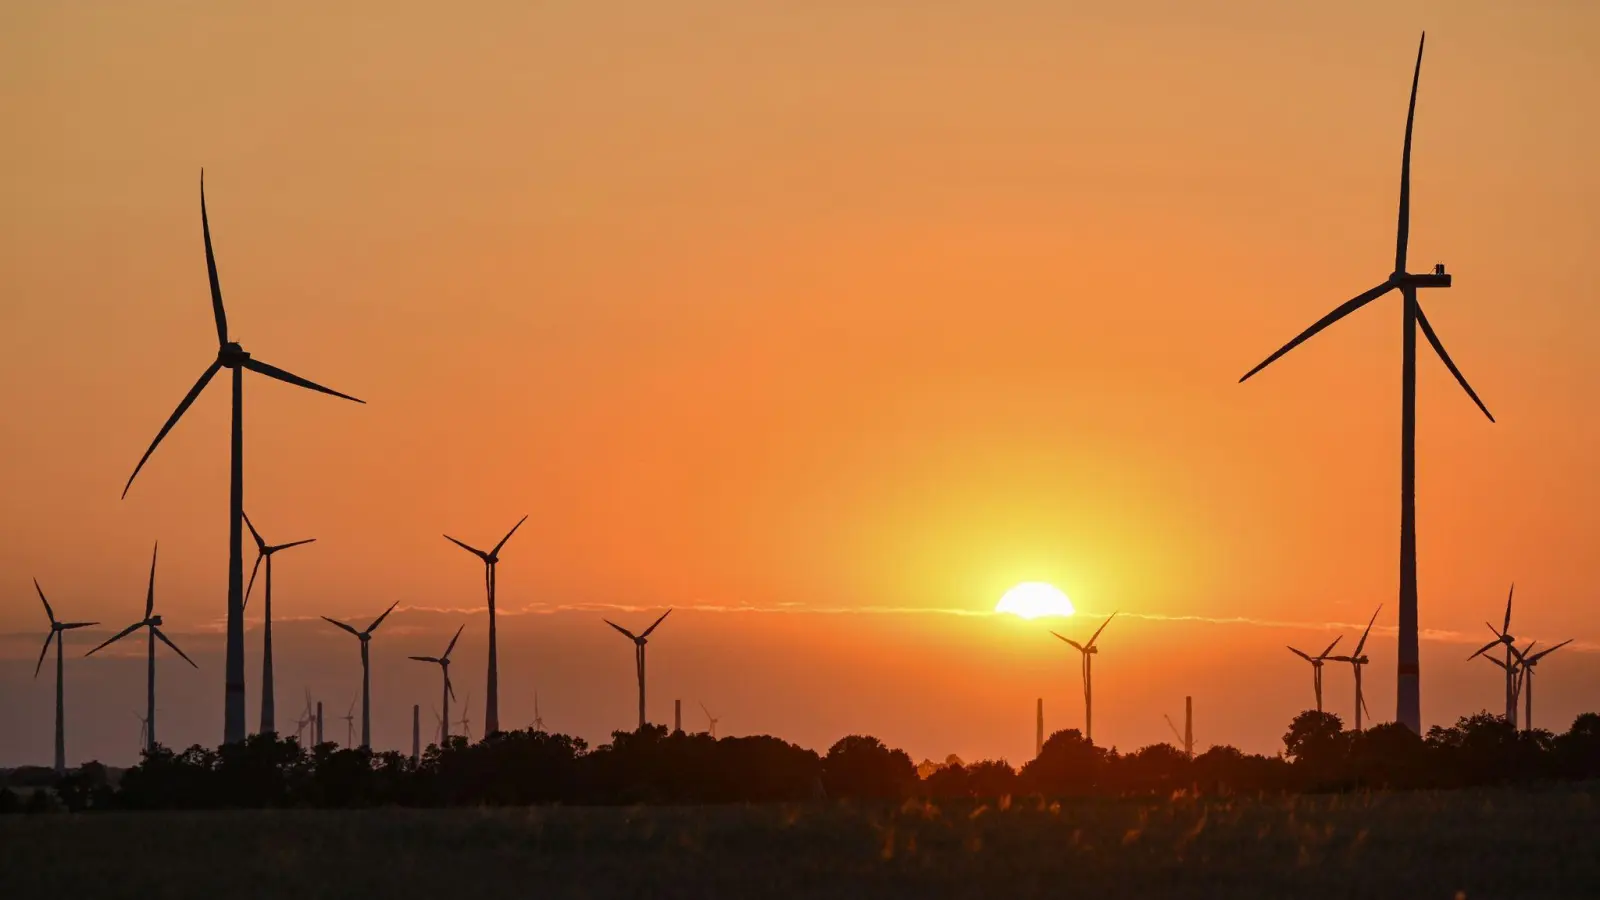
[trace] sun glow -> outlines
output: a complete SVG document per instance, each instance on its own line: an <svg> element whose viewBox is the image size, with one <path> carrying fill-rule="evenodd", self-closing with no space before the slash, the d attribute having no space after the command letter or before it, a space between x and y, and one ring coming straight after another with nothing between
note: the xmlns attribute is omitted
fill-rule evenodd
<svg viewBox="0 0 1600 900"><path fill-rule="evenodd" d="M1070 599L1061 591L1048 583L1038 582L1024 582L1013 587L1004 594L995 607L996 612L1013 614L1025 619L1032 619L1044 616L1072 616L1075 611Z"/></svg>

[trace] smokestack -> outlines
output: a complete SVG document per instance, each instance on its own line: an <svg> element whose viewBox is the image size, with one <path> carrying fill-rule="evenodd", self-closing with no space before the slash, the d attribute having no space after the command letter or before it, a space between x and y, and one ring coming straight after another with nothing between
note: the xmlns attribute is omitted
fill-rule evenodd
<svg viewBox="0 0 1600 900"><path fill-rule="evenodd" d="M1184 737L1186 755L1193 760L1194 753L1193 732L1192 728L1193 724L1193 713L1192 696L1186 696L1185 730Z"/></svg>
<svg viewBox="0 0 1600 900"><path fill-rule="evenodd" d="M420 705L413 705L413 735L412 760L414 766L420 761Z"/></svg>
<svg viewBox="0 0 1600 900"><path fill-rule="evenodd" d="M1038 698L1036 708L1036 758L1042 754L1042 749L1045 738L1044 725L1043 702L1042 698Z"/></svg>
<svg viewBox="0 0 1600 900"><path fill-rule="evenodd" d="M324 721L323 714L323 704L319 700L316 705L315 738L318 745L324 743L324 736L323 725Z"/></svg>
<svg viewBox="0 0 1600 900"><path fill-rule="evenodd" d="M674 732L682 732L681 721L681 699L674 700Z"/></svg>

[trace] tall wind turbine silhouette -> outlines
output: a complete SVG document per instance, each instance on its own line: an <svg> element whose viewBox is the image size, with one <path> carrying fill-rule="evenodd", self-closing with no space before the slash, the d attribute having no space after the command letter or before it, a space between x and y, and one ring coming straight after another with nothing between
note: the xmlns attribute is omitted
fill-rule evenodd
<svg viewBox="0 0 1600 900"><path fill-rule="evenodd" d="M301 540L279 545L269 545L254 527L246 514L243 518L258 548L258 557L253 567L249 583L246 588L243 602L246 606L263 559L266 563L263 641L263 676L260 718L260 733L265 734L276 734L272 641L272 556L278 552L313 542L315 538Z"/></svg>
<svg viewBox="0 0 1600 900"><path fill-rule="evenodd" d="M1084 737L1092 743L1092 658L1100 652L1095 641L1118 612L1114 612L1094 633L1086 644L1080 644L1052 631L1053 635L1077 649L1081 655L1081 668L1085 697L1085 728Z"/></svg>
<svg viewBox="0 0 1600 900"><path fill-rule="evenodd" d="M630 631L606 619L606 623L635 643L636 668L639 693L639 727L641 731L647 723L646 714L646 647L649 636L673 610L669 609L641 634L636 636Z"/></svg>
<svg viewBox="0 0 1600 900"><path fill-rule="evenodd" d="M1522 676L1525 704L1525 714L1523 718L1523 728L1528 731L1533 731L1533 678L1536 666L1542 658L1571 643L1573 639L1568 639L1535 654L1526 655L1532 651L1533 644L1516 654Z"/></svg>
<svg viewBox="0 0 1600 900"><path fill-rule="evenodd" d="M36 590L43 604L50 622L50 632L44 643L37 663L34 677L37 678L46 654L52 642L56 645L56 684L54 766L57 775L63 775L65 771L64 720L64 705L63 632L95 625L98 622L62 622L58 621L36 578L35 581Z"/></svg>
<svg viewBox="0 0 1600 900"><path fill-rule="evenodd" d="M712 739L716 739L717 726L720 720L712 715L702 701L700 704L704 713L706 714L708 721L708 734Z"/></svg>
<svg viewBox="0 0 1600 900"><path fill-rule="evenodd" d="M148 628L147 699L146 732L146 751L153 751L157 743L156 730L156 664L155 647L158 639L167 645L194 668L198 669L197 665L161 631L162 617L153 613L154 595L154 583L158 545L153 550L144 618L128 627L88 652L87 657L141 628Z"/></svg>
<svg viewBox="0 0 1600 900"><path fill-rule="evenodd" d="M491 550L486 552L471 546L449 535L444 535L448 540L480 558L484 562L487 603L489 615L488 679L485 715L485 735L499 732L498 715L498 684L496 616L496 579L499 552L528 516L524 515L502 539Z"/></svg>
<svg viewBox="0 0 1600 900"><path fill-rule="evenodd" d="M365 630L358 631L346 623L324 616L325 620L359 638L363 673L362 684L362 748L370 749L370 668L369 643L373 632L398 604L397 600Z"/></svg>
<svg viewBox="0 0 1600 900"><path fill-rule="evenodd" d="M155 437L130 476L122 494L124 499L139 471L160 443L222 367L232 370L232 398L229 534L229 571L225 668L224 743L235 743L246 738L246 716L243 606L244 588L242 565L243 470L243 371L247 369L283 382L360 403L365 402L252 358L237 341L229 341L226 317L209 229L202 169L201 176L202 225L214 318L219 344L216 358L203 372Z"/></svg>
<svg viewBox="0 0 1600 900"><path fill-rule="evenodd" d="M1468 658L1469 660L1485 653L1503 644L1505 648L1505 660L1501 667L1505 673L1505 683L1506 721L1515 727L1517 719L1517 703L1519 687L1516 682L1518 675L1515 642L1515 637L1510 634L1510 628L1514 587L1514 582L1509 590L1503 626L1497 630L1491 623L1485 622L1490 631L1495 634L1496 639L1481 648Z"/></svg>
<svg viewBox="0 0 1600 900"><path fill-rule="evenodd" d="M1453 283L1441 264L1430 274L1411 274L1406 269L1410 221L1410 160L1415 107L1425 35L1419 45L1407 117L1403 151L1394 271L1381 283L1337 307L1239 379L1246 380L1323 329L1392 290L1399 290L1403 299L1403 340L1401 435L1401 501L1397 720L1418 734L1421 730L1416 555L1415 462L1416 402L1416 335L1419 328L1456 380L1492 423L1493 417L1452 360L1417 302L1419 288L1448 288Z"/></svg>
<svg viewBox="0 0 1600 900"><path fill-rule="evenodd" d="M1364 646L1378 614L1382 608L1380 604L1362 635L1354 651L1348 655L1326 657L1330 660L1350 663L1353 669L1356 695L1355 716L1355 731L1363 730L1363 714L1366 709L1363 690L1362 667L1370 663L1369 658L1363 654Z"/></svg>
<svg viewBox="0 0 1600 900"><path fill-rule="evenodd" d="M439 657L411 656L410 659L436 664L441 667L443 678L443 701L445 729L439 742L443 745L443 739L448 737L448 725L449 703L453 696L453 688L449 675L450 655L464 628L464 623L449 643L443 655Z"/></svg>
<svg viewBox="0 0 1600 900"><path fill-rule="evenodd" d="M1313 666L1316 711L1320 714L1323 710L1322 693L1322 672L1325 661L1331 658L1329 655L1334 647L1342 638L1342 636L1335 638L1322 653L1314 657L1292 646L1287 648Z"/></svg>

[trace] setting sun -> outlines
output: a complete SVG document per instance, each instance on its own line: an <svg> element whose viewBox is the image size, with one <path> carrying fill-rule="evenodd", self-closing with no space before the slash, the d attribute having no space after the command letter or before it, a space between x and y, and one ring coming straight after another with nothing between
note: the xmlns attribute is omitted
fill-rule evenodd
<svg viewBox="0 0 1600 900"><path fill-rule="evenodd" d="M1023 582L1009 589L1002 597L995 608L997 612L1014 614L1025 619L1032 619L1044 616L1072 616L1075 610L1069 598L1061 591L1052 585L1042 582Z"/></svg>

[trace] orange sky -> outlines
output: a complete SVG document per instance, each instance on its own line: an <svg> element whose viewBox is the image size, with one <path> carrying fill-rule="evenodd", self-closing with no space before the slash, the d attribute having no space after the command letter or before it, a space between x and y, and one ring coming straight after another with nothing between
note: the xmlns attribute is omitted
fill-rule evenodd
<svg viewBox="0 0 1600 900"><path fill-rule="evenodd" d="M434 4L275 4L271 13L175 3L90 9L30 1L0 7L0 359L0 710L0 765L49 759L51 681L29 680L44 621L29 580L38 576L63 616L121 625L137 616L151 541L162 540L158 608L203 672L162 661L163 740L219 739L226 550L227 390L215 385L164 443L124 502L117 495L143 448L213 354L195 187L203 164L231 330L255 356L369 400L362 408L251 377L246 386L246 508L271 540L320 539L281 558L275 601L280 716L291 719L305 686L341 708L360 685L354 642L308 616L365 618L401 601L374 645L375 743L408 745L410 704L435 702L437 675L403 656L436 652L464 620L457 689L481 699L486 617L481 608L480 572L441 532L484 544L530 513L504 556L499 588L502 618L502 719L527 722L536 684L547 723L595 740L632 721L631 654L598 620L606 607L682 607L650 646L652 718L704 699L731 733L770 731L813 746L868 729L918 755L1031 755L1033 697L1044 695L1051 729L1082 723L1076 662L1037 624L928 611L983 611L1017 580L1051 580L1092 613L1136 612L1107 631L1097 673L1097 737L1126 749L1168 736L1162 717L1195 693L1199 739L1269 751L1310 694L1308 672L1282 648L1331 640L1322 623L1395 622L1400 308L1386 297L1249 382L1234 381L1276 346L1389 271L1405 94L1418 31L1430 30L1417 119L1413 267L1446 261L1457 287L1424 298L1441 338L1500 421L1490 426L1430 355L1419 366L1419 535L1425 721L1499 705L1496 669L1463 661L1516 580L1519 635L1586 644L1542 667L1537 718L1556 727L1599 703L1596 423L1597 239L1600 9L1578 3L972 2L491 3L448 16ZM69 758L130 759L144 699L140 656L69 662ZM1375 717L1393 717L1393 631L1376 636L1368 699ZM259 631L247 640L252 725L259 686ZM1329 676L1329 707L1349 718L1348 675ZM1287 625L1174 623L1185 616Z"/></svg>

